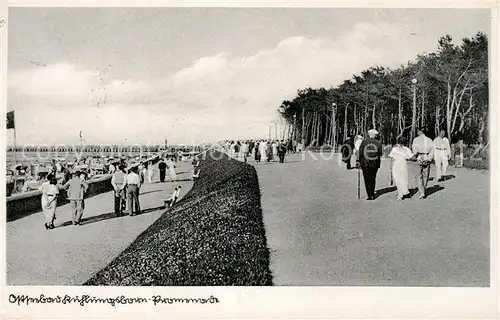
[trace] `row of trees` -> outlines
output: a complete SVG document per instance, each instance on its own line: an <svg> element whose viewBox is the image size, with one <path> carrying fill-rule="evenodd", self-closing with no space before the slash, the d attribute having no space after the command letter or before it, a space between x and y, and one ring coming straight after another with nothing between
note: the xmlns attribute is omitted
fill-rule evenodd
<svg viewBox="0 0 500 320"><path fill-rule="evenodd" d="M485 34L477 33L474 37L463 39L461 45L454 45L449 35L439 38L438 52L419 55L412 61L395 69L377 66L364 71L346 80L340 86L329 88L307 88L299 90L294 100L284 100L278 110L287 123L289 137L301 141L307 145L337 145L351 135L358 134L365 136L370 127L377 129L383 142L388 143L398 136L404 136L411 141L418 126L425 126L429 136L434 137L440 129L445 129L452 142L462 138L465 143L484 145L488 140L488 41Z"/></svg>

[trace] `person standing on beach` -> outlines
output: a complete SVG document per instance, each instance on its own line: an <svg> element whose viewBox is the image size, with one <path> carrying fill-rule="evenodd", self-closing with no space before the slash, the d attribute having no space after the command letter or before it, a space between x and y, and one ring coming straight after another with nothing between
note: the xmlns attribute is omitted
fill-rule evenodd
<svg viewBox="0 0 500 320"><path fill-rule="evenodd" d="M72 218L73 225L80 225L81 221L84 211L84 198L89 186L85 180L81 179L81 171L74 171L72 178L62 187L67 190L67 198L70 202L73 211Z"/></svg>
<svg viewBox="0 0 500 320"><path fill-rule="evenodd" d="M414 175L417 182L419 193L419 199L424 199L426 196L426 190L430 172L430 166L434 156L434 144L432 140L425 135L425 127L418 128L417 134L418 136L413 140L412 147L412 151L414 155L412 159L416 162L413 167L414 171Z"/></svg>
<svg viewBox="0 0 500 320"><path fill-rule="evenodd" d="M436 169L436 176L437 182L443 181L443 177L446 173L448 165L448 161L451 155L451 150L450 143L447 137L445 137L446 132L444 129L440 129L438 137L433 140L434 146L434 158Z"/></svg>
<svg viewBox="0 0 500 320"><path fill-rule="evenodd" d="M123 210L126 197L126 175L124 171L124 166L120 165L117 171L112 175L111 183L114 189L114 211L117 216L123 216Z"/></svg>
<svg viewBox="0 0 500 320"><path fill-rule="evenodd" d="M57 198L59 194L59 188L57 185L57 179L51 174L47 176L47 180L39 188L39 190L42 191L41 203L44 215L45 222L45 226L46 230L55 228L54 223L56 207L57 207Z"/></svg>
<svg viewBox="0 0 500 320"><path fill-rule="evenodd" d="M139 168L135 167L130 170L130 173L126 177L126 186L127 184L126 191L128 200L128 204L129 216L133 216L141 213L139 198L139 192L141 185L141 181L140 177L138 173L138 169Z"/></svg>
<svg viewBox="0 0 500 320"><path fill-rule="evenodd" d="M359 161L363 174L367 196L367 200L374 200L375 198L376 177L378 169L380 168L382 152L383 152L382 145L380 141L376 137L378 134L378 130L372 129L368 131L369 138L362 141L359 148Z"/></svg>

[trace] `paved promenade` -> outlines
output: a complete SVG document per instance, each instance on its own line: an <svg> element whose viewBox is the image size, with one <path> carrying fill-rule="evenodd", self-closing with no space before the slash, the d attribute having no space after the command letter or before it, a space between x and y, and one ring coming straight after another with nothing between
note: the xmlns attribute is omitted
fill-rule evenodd
<svg viewBox="0 0 500 320"><path fill-rule="evenodd" d="M151 184L145 184L141 189L140 201L143 214L136 216L115 217L114 213L113 192L101 194L86 200L86 206L81 227L71 225L70 205L65 205L57 208L55 225L57 229L49 230L44 229L43 213L39 212L18 220L7 223L7 241L6 245L7 257L7 285L81 285L95 273L108 264L163 213L163 200L169 197L176 186L182 185L181 198L192 188L192 181L184 181L160 183L156 170L155 182ZM178 166L179 180L186 180L191 178L191 163L180 163Z"/></svg>
<svg viewBox="0 0 500 320"><path fill-rule="evenodd" d="M488 286L489 279L489 172L475 171L462 168L450 168L448 174L450 179L444 182L429 181L430 194L426 200L419 200L416 196L404 201L397 201L395 187L390 187L389 162L384 160L377 179L377 189L381 195L374 201L367 201L361 174L361 199L357 200L357 170L346 170L345 165L339 166L338 160L314 160L309 155L303 159L299 154L286 157L286 164L250 162L257 168L262 196L262 205L268 243L271 250L271 269L273 273L273 282L277 285L321 285L348 286L352 285L427 286ZM415 182L410 180L410 188L415 188Z"/></svg>

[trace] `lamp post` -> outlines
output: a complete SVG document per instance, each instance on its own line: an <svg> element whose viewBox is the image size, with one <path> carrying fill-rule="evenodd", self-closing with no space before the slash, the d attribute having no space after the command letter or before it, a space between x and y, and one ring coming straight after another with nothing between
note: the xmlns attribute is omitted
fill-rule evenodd
<svg viewBox="0 0 500 320"><path fill-rule="evenodd" d="M410 139L409 143L411 144L413 140L415 134L416 118L416 89L417 79L413 77L412 82L413 103L412 116L412 123L411 128Z"/></svg>
<svg viewBox="0 0 500 320"><path fill-rule="evenodd" d="M302 119L301 136L301 142L302 148L305 148L305 138L306 140L305 133L305 109L303 105L302 110Z"/></svg>
<svg viewBox="0 0 500 320"><path fill-rule="evenodd" d="M336 145L336 125L335 118L336 104L334 101L332 104L332 120L331 118L332 124L332 145L335 153Z"/></svg>
<svg viewBox="0 0 500 320"><path fill-rule="evenodd" d="M293 129L292 132L293 130L292 136L292 140L295 140L296 136L295 138L296 132L296 115L295 113L293 117L294 119Z"/></svg>

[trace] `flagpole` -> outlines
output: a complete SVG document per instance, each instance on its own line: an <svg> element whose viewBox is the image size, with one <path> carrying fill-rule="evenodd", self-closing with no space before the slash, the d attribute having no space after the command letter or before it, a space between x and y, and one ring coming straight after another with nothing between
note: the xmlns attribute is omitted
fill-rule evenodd
<svg viewBox="0 0 500 320"><path fill-rule="evenodd" d="M17 145L16 130L15 121L14 123L14 161L14 186L13 190L17 190L17 176L18 174L16 173L17 169Z"/></svg>
<svg viewBox="0 0 500 320"><path fill-rule="evenodd" d="M16 132L16 128L14 124L14 160L17 166L17 147Z"/></svg>

